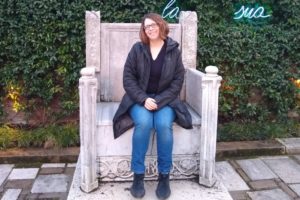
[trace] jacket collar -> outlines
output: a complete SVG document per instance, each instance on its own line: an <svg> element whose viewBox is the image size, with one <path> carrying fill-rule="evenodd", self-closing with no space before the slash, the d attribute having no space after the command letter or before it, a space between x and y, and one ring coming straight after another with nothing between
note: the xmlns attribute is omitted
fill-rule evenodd
<svg viewBox="0 0 300 200"><path fill-rule="evenodd" d="M167 37L165 41L167 42L166 53L168 53L168 52L173 50L174 48L178 48L179 44L179 43L172 39L173 38ZM149 57L150 55L150 49L148 44L144 44L143 42L142 46L143 48L143 52L147 57L151 58Z"/></svg>

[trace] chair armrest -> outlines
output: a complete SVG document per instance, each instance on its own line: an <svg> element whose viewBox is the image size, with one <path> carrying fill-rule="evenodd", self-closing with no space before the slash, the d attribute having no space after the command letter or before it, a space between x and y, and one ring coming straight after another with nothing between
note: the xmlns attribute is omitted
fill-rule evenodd
<svg viewBox="0 0 300 200"><path fill-rule="evenodd" d="M209 66L205 68L206 74L198 70L190 68L187 69L186 78L186 101L196 112L202 116L207 114L208 110L210 111L214 110L216 115L218 110L218 99L220 83L222 79L222 77L218 75L218 68L213 66ZM208 106L210 108L207 110Z"/></svg>
<svg viewBox="0 0 300 200"><path fill-rule="evenodd" d="M186 100L189 105L197 112L201 115L201 134L200 141L201 139L200 152L200 162L199 183L209 187L213 186L216 180L215 169L216 140L217 136L218 105L218 99L220 83L222 79L218 74L218 68L213 66L209 66L205 68L206 73L203 73L194 69L187 69L186 88Z"/></svg>
<svg viewBox="0 0 300 200"><path fill-rule="evenodd" d="M204 73L198 70L192 68L188 68L186 74L186 101L190 107L194 109L200 116L201 114L202 94L202 80L205 75Z"/></svg>

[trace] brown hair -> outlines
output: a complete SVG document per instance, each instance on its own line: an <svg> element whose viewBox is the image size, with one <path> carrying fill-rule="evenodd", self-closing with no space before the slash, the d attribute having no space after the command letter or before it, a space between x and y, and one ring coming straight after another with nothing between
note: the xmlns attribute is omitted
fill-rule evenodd
<svg viewBox="0 0 300 200"><path fill-rule="evenodd" d="M144 15L141 21L140 33L139 33L142 43L149 44L149 39L145 32L144 26L146 25L144 23L146 18L150 19L157 23L157 24L159 28L159 35L162 40L166 39L169 32L169 29L168 24L159 14L153 13L149 13L145 15Z"/></svg>

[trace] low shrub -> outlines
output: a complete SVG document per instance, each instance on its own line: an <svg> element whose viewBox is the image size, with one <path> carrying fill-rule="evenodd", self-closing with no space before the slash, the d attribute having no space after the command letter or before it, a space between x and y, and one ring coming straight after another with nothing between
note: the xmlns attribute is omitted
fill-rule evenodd
<svg viewBox="0 0 300 200"><path fill-rule="evenodd" d="M242 123L234 122L226 123L219 125L218 130L218 135L217 139L219 142L234 141L243 141L262 140L280 138L296 137L300 137L300 126L299 122L290 120L284 123L282 122L260 122Z"/></svg>
<svg viewBox="0 0 300 200"><path fill-rule="evenodd" d="M43 147L47 148L58 147L62 147L79 146L79 133L78 126L74 124L67 124L65 125L53 125L45 127L38 128L32 129L28 129L12 127L7 126L7 125L0 127L0 149L5 149L15 147ZM47 144L49 142L52 144Z"/></svg>

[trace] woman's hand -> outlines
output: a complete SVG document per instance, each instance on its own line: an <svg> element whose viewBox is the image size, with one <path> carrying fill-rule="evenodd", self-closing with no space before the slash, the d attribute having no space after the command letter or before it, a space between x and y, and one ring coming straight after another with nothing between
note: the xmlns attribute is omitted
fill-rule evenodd
<svg viewBox="0 0 300 200"><path fill-rule="evenodd" d="M144 106L147 110L156 110L157 109L157 105L155 99L151 98L147 98L145 101Z"/></svg>

